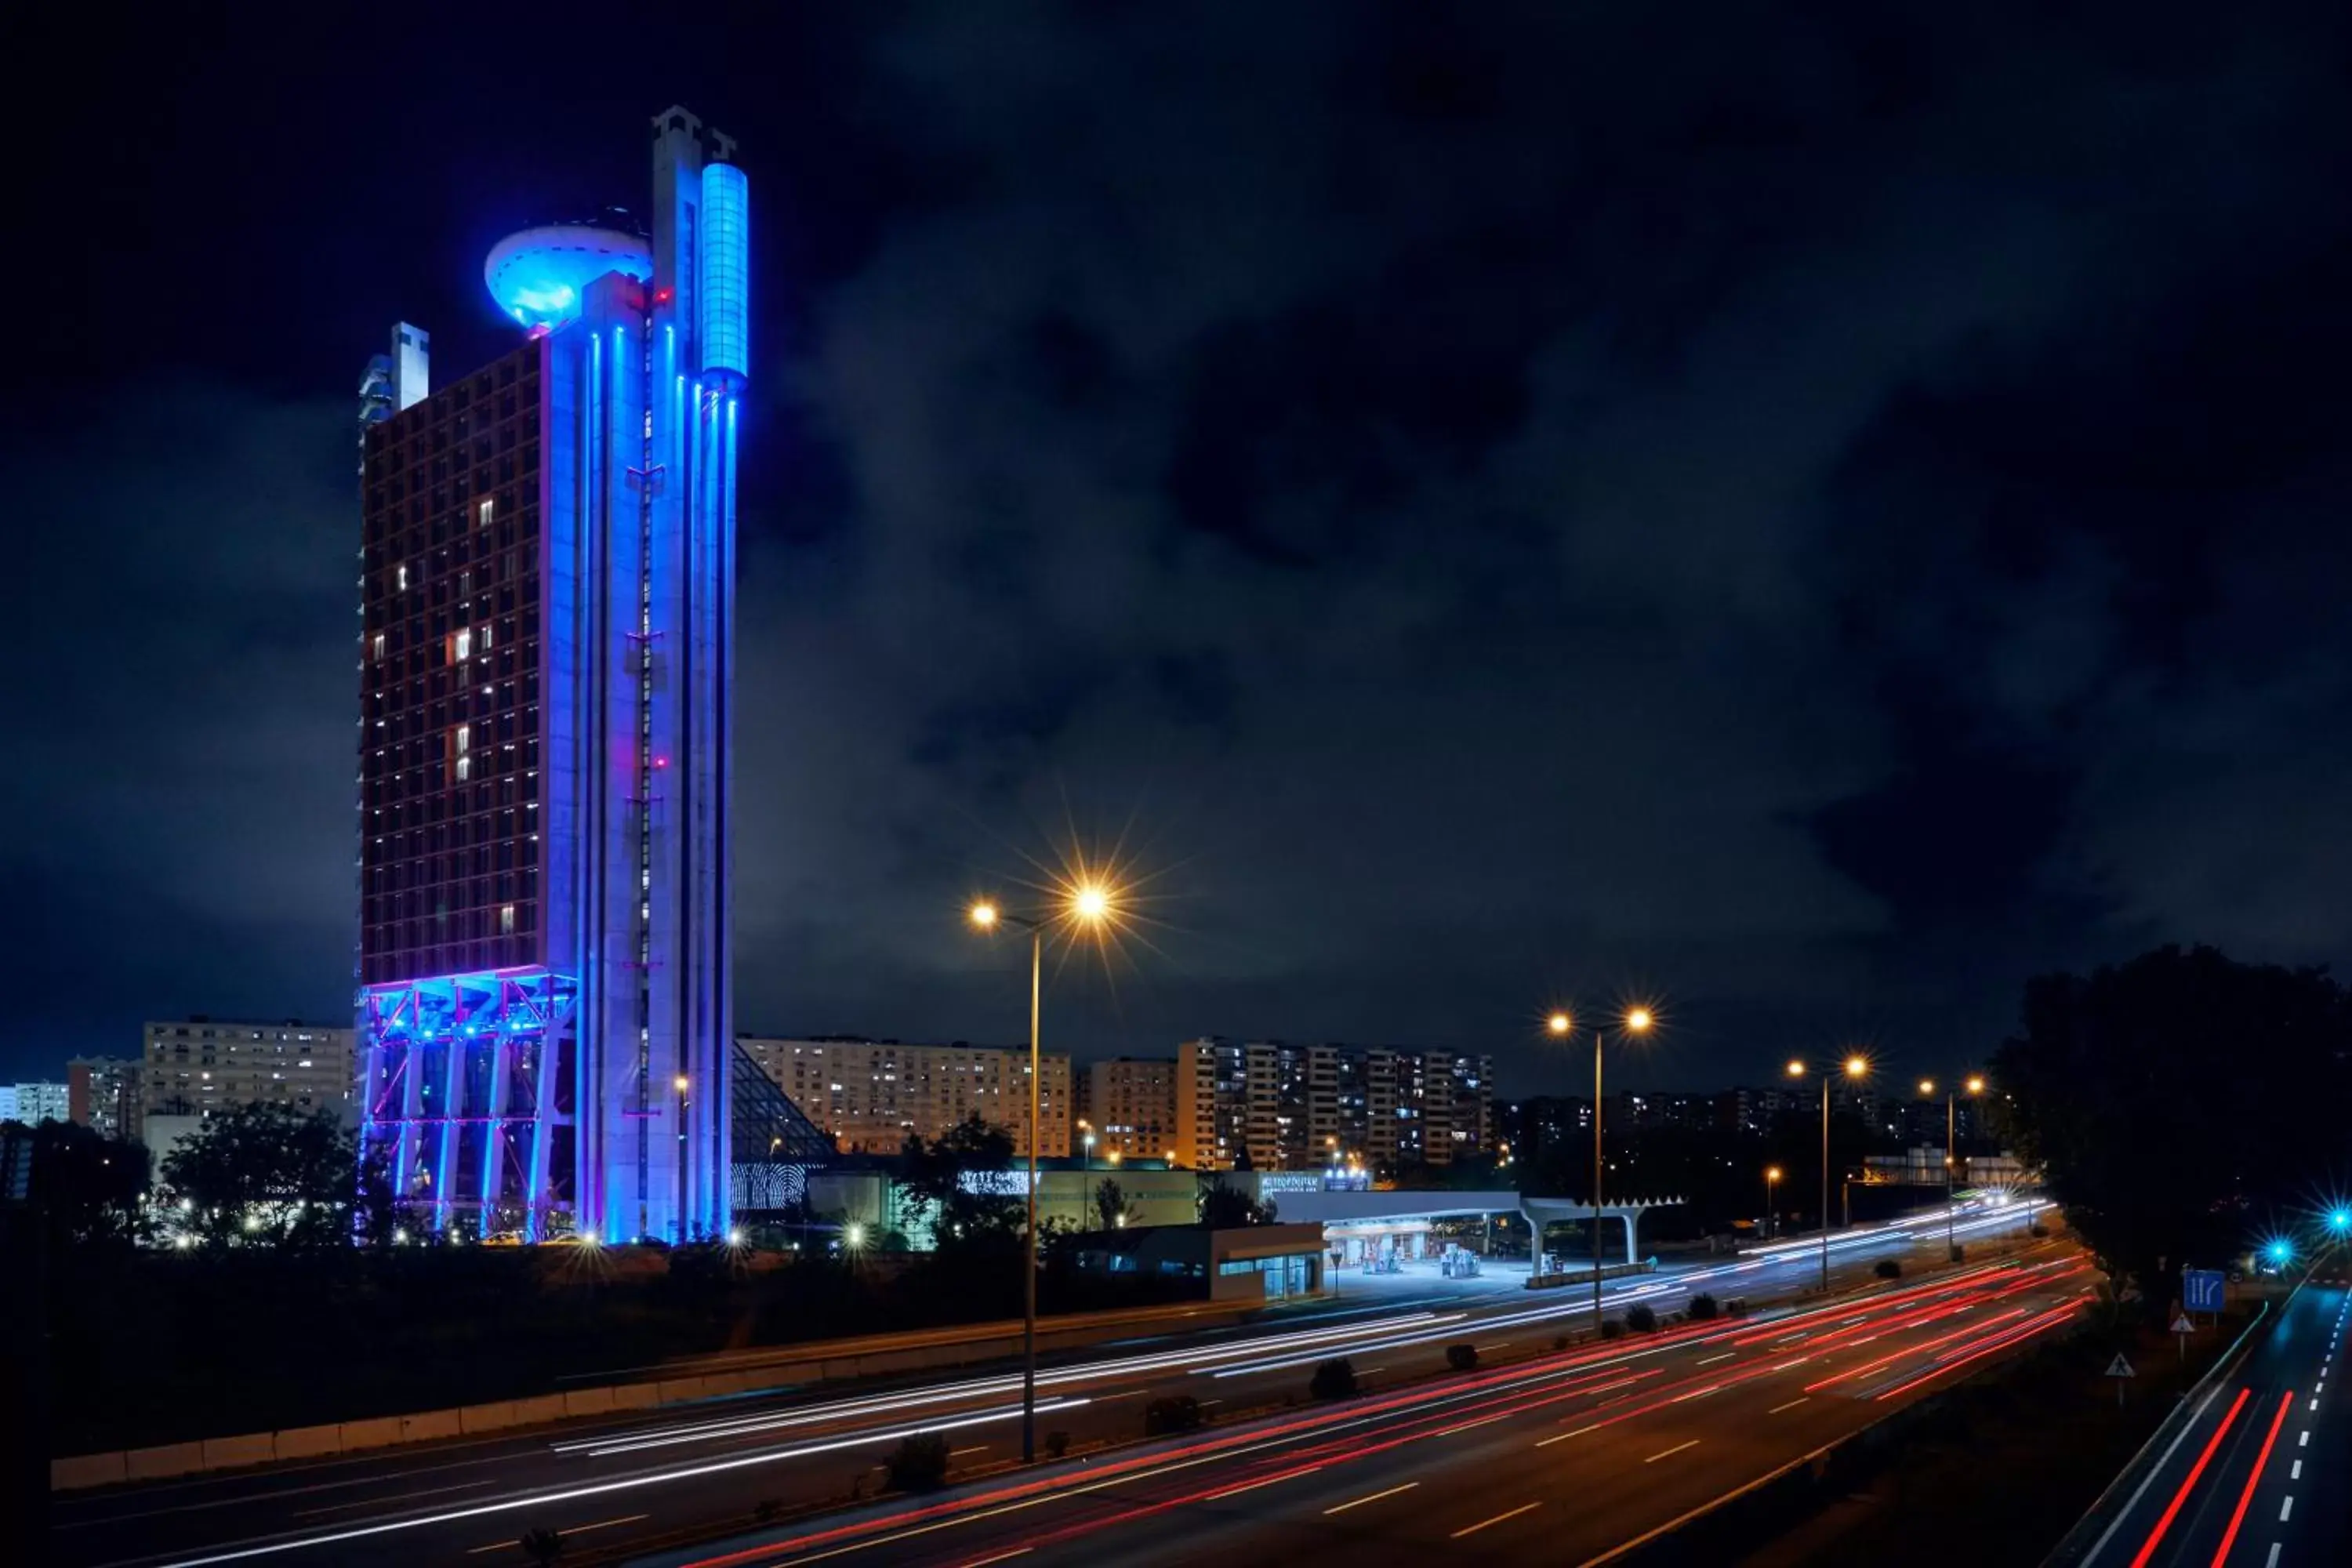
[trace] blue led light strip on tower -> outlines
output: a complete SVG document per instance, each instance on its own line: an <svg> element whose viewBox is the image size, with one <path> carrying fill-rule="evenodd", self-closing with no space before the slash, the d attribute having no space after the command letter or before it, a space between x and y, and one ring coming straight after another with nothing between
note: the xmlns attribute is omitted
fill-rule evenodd
<svg viewBox="0 0 2352 1568"><path fill-rule="evenodd" d="M724 163L710 163L701 170L700 236L696 280L697 332L701 368L706 372L730 373L739 380L748 375L748 182L741 168Z"/></svg>

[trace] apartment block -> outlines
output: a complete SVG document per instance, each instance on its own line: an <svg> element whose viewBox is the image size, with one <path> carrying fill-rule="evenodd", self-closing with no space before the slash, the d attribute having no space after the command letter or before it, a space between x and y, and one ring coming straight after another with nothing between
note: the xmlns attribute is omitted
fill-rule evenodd
<svg viewBox="0 0 2352 1568"><path fill-rule="evenodd" d="M1244 1158L1255 1170L1306 1170L1355 1158L1374 1166L1418 1163L1438 1165L1493 1149L1491 1068L1488 1058L1451 1052L1273 1041L1234 1042L1207 1037L1179 1047L1176 1158L1199 1169L1234 1169Z"/></svg>
<svg viewBox="0 0 2352 1568"><path fill-rule="evenodd" d="M202 1117L253 1102L283 1103L306 1111L331 1110L349 1121L354 1118L356 1068L353 1029L290 1020L275 1023L217 1021L201 1016L184 1021L144 1025L144 1083L141 1099L141 1120L163 1113Z"/></svg>
<svg viewBox="0 0 2352 1568"><path fill-rule="evenodd" d="M1095 1154L1127 1159L1161 1159L1170 1156L1181 1141L1176 1060L1172 1058L1121 1058L1088 1064L1079 1074L1077 1108L1083 1132L1096 1136Z"/></svg>
<svg viewBox="0 0 2352 1568"><path fill-rule="evenodd" d="M737 1043L811 1121L832 1136L844 1153L896 1154L910 1136L934 1140L973 1113L1012 1135L1017 1155L1027 1153L1028 1052L964 1044L924 1045L849 1037L788 1037L741 1036ZM1039 1157L1058 1159L1072 1152L1072 1064L1066 1054L1042 1057L1039 1082Z"/></svg>

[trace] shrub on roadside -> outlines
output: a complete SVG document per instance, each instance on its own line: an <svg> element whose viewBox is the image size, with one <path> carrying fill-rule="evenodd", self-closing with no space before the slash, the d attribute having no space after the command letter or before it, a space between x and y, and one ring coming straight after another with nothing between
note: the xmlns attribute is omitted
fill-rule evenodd
<svg viewBox="0 0 2352 1568"><path fill-rule="evenodd" d="M1874 1267L1874 1271L1877 1278L1884 1279L1899 1279L1902 1274L1902 1265L1897 1259L1886 1258L1879 1261Z"/></svg>
<svg viewBox="0 0 2352 1568"><path fill-rule="evenodd" d="M1146 1436L1155 1436L1192 1431L1201 1426L1203 1414L1198 1400L1189 1395L1175 1395L1155 1399L1148 1404L1144 1413Z"/></svg>
<svg viewBox="0 0 2352 1568"><path fill-rule="evenodd" d="M1657 1319L1654 1310L1646 1303L1635 1303L1626 1310L1623 1320L1626 1328L1637 1333L1653 1333L1657 1327Z"/></svg>
<svg viewBox="0 0 2352 1568"><path fill-rule="evenodd" d="M1625 1331L1625 1323L1614 1319L1605 1321L1601 1326L1601 1338L1605 1341L1612 1341L1622 1338Z"/></svg>
<svg viewBox="0 0 2352 1568"><path fill-rule="evenodd" d="M1479 1361L1479 1352L1475 1345L1467 1343L1456 1343L1448 1346L1445 1352L1448 1367L1458 1372L1465 1372L1476 1368Z"/></svg>
<svg viewBox="0 0 2352 1568"><path fill-rule="evenodd" d="M1692 1321L1711 1321L1717 1318L1720 1309L1717 1300L1710 1294L1702 1292L1692 1296L1688 1303L1687 1315Z"/></svg>
<svg viewBox="0 0 2352 1568"><path fill-rule="evenodd" d="M1334 1400L1353 1397L1359 1393L1357 1375L1350 1361L1343 1357L1328 1359L1318 1365L1310 1380L1309 1394L1318 1400Z"/></svg>
<svg viewBox="0 0 2352 1568"><path fill-rule="evenodd" d="M934 1490L945 1484L950 1462L950 1442L945 1433L915 1433L905 1437L886 1462L889 1487L896 1490L914 1492Z"/></svg>

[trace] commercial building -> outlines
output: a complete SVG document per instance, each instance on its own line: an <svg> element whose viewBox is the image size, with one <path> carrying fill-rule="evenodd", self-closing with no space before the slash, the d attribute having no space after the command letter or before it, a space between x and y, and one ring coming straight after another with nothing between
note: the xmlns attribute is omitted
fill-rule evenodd
<svg viewBox="0 0 2352 1568"><path fill-rule="evenodd" d="M63 1083L28 1082L0 1089L0 1121L17 1121L28 1126L37 1126L46 1121L66 1121L70 1120L68 1084Z"/></svg>
<svg viewBox="0 0 2352 1568"><path fill-rule="evenodd" d="M1197 1169L1231 1170L1244 1163L1255 1170L1310 1170L1355 1162L1378 1169L1418 1163L1439 1165L1493 1150L1491 1066L1488 1058L1452 1052L1263 1041L1240 1043L1207 1037L1180 1046L1176 1071L1178 1141L1172 1157Z"/></svg>
<svg viewBox="0 0 2352 1568"><path fill-rule="evenodd" d="M351 1117L355 1106L354 1032L349 1027L284 1020L272 1023L218 1020L199 1016L182 1021L149 1023L143 1026L143 1080L138 1103L141 1124L158 1115L186 1115L203 1119L218 1111L258 1101Z"/></svg>
<svg viewBox="0 0 2352 1568"><path fill-rule="evenodd" d="M113 1139L137 1140L142 1134L145 1072L143 1059L100 1058L70 1059L67 1065L69 1119Z"/></svg>
<svg viewBox="0 0 2352 1568"><path fill-rule="evenodd" d="M1192 1225L1124 1228L1084 1234L1074 1239L1074 1259L1080 1271L1185 1281L1208 1300L1229 1303L1271 1302L1322 1294L1327 1289L1322 1226L1277 1224L1213 1231Z"/></svg>
<svg viewBox="0 0 2352 1568"><path fill-rule="evenodd" d="M897 1154L909 1137L935 1140L973 1114L1011 1134L1017 1154L1027 1155L1028 1051L962 1044L920 1045L850 1037L778 1037L744 1036L738 1042L745 1054L816 1127L834 1137L842 1153ZM1072 1103L1070 1059L1065 1055L1041 1057L1039 1084L1039 1157L1060 1158L1071 1153Z"/></svg>
<svg viewBox="0 0 2352 1568"><path fill-rule="evenodd" d="M457 1211L478 1211L483 1228L681 1238L724 1232L730 1214L731 763L738 398L747 375L748 191L730 141L675 107L652 120L650 234L625 216L523 229L492 247L484 279L520 340L509 353L435 391L426 333L404 322L362 376L359 640L360 1003L366 1141L387 1154L397 1189L446 1225Z"/></svg>
<svg viewBox="0 0 2352 1568"><path fill-rule="evenodd" d="M1172 1058L1121 1058L1090 1064L1078 1072L1077 1108L1081 1148L1088 1132L1094 1136L1093 1152L1097 1156L1121 1159L1165 1159L1180 1142L1176 1060Z"/></svg>

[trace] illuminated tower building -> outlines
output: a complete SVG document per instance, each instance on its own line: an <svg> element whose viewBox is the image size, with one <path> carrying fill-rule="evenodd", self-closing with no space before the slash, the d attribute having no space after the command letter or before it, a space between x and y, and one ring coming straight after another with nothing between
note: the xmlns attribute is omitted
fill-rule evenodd
<svg viewBox="0 0 2352 1568"><path fill-rule="evenodd" d="M494 247L484 271L492 297L525 336L510 353L429 394L424 333L404 324L362 381L359 1018L365 1058L363 1137L388 1160L397 1193L442 1226L461 1220L535 1238L568 1231L614 1240L724 1234L730 1220L732 697L737 401L747 370L748 189L730 141L676 107L654 120L651 236L624 218L526 229Z"/></svg>

